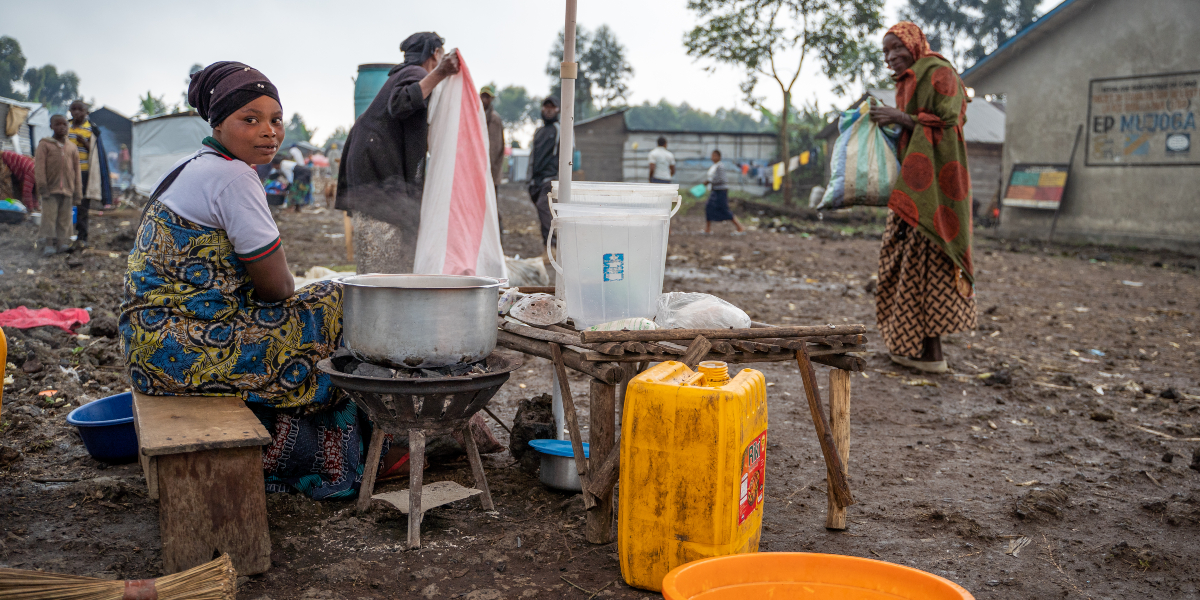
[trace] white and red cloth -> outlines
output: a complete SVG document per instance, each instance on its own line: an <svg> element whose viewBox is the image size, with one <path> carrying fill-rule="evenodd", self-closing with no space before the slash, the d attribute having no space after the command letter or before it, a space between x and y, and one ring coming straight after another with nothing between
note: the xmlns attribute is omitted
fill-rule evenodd
<svg viewBox="0 0 1200 600"><path fill-rule="evenodd" d="M460 72L442 81L432 92L429 102L429 156L426 169L419 231L413 272L423 274L473 275L508 278L500 239L495 192L490 173L488 134L482 105L466 63L460 51Z"/></svg>

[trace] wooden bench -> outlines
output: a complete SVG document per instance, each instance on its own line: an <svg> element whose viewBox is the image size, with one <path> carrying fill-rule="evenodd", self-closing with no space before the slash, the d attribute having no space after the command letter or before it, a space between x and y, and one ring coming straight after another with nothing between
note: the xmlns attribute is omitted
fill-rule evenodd
<svg viewBox="0 0 1200 600"><path fill-rule="evenodd" d="M223 553L229 554L239 575L263 573L271 566L261 446L271 443L271 436L239 397L148 396L134 391L134 421L140 446L139 459L145 474L150 497L158 500L164 574L171 574L200 565Z"/></svg>

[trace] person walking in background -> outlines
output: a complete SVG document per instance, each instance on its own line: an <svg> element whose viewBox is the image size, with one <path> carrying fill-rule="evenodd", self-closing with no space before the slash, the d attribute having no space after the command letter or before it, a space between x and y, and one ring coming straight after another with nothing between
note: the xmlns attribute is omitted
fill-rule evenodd
<svg viewBox="0 0 1200 600"><path fill-rule="evenodd" d="M19 190L21 200L30 212L39 210L39 204L36 193L35 160L16 152L2 151L0 155L3 164L13 179L13 192L15 196Z"/></svg>
<svg viewBox="0 0 1200 600"><path fill-rule="evenodd" d="M976 328L977 318L971 250L972 237L971 188L963 130L967 104L966 88L952 65L942 56L933 52L918 25L904 21L890 28L882 40L885 61L896 79L896 108L881 106L870 109L870 120L881 125L897 124L903 129L898 144L901 169L888 201L889 213L881 244L876 305L878 326L892 362L925 372L945 372L949 369L942 352L940 335Z"/></svg>
<svg viewBox="0 0 1200 600"><path fill-rule="evenodd" d="M92 201L100 202L104 208L111 208L112 202L111 185L108 166L99 128L90 122L88 118L89 113L87 105L81 100L76 100L71 103L69 110L72 117L69 130L69 138L75 145L78 151L82 178L82 197L76 212L76 247L83 248L88 245L89 211Z"/></svg>
<svg viewBox="0 0 1200 600"><path fill-rule="evenodd" d="M306 162L304 155L302 151L298 146L299 145L293 143L289 149L289 155L294 162L299 165L304 165Z"/></svg>
<svg viewBox="0 0 1200 600"><path fill-rule="evenodd" d="M480 94L481 102L485 111L485 115L489 139L489 156L492 179L498 195L498 186L501 181L504 159L504 128L502 119L494 108L494 103L496 92L494 85L489 84L482 88Z"/></svg>
<svg viewBox="0 0 1200 600"><path fill-rule="evenodd" d="M676 169L675 159L673 155L667 148L668 143L666 137L660 136L657 140L657 147L651 150L648 157L649 167L649 183L669 184L675 175Z"/></svg>
<svg viewBox="0 0 1200 600"><path fill-rule="evenodd" d="M713 150L711 157L713 164L709 169L705 183L711 185L711 190L706 206L706 221L705 234L710 234L713 222L732 221L736 229L735 235L744 233L744 228L730 210L728 202L728 179L727 170L722 162L722 153L718 150Z"/></svg>
<svg viewBox="0 0 1200 600"><path fill-rule="evenodd" d="M337 174L339 170L342 157L342 152L339 148L337 142L331 144L330 149L326 154L326 156L329 162L329 169L332 177L336 178Z"/></svg>
<svg viewBox="0 0 1200 600"><path fill-rule="evenodd" d="M399 47L404 53L404 62L392 68L386 81L370 105L355 122L344 144L344 152L338 176L335 208L352 213L354 255L359 273L411 273L414 265L423 193L425 162L428 149L428 100L434 88L445 79L459 71L458 53L443 50L444 40L433 31L410 35Z"/></svg>
<svg viewBox="0 0 1200 600"><path fill-rule="evenodd" d="M548 196L551 190L551 182L558 177L559 165L559 142L561 133L559 119L560 106L558 98L548 96L542 103L541 112L544 124L534 132L529 164L529 179L528 190L531 200L537 208L543 243L547 240L552 219Z"/></svg>
<svg viewBox="0 0 1200 600"><path fill-rule="evenodd" d="M42 207L42 218L39 234L39 240L43 247L43 256L53 256L56 252L69 250L72 206L81 203L83 184L80 158L77 147L69 138L69 124L65 116L57 114L50 119L53 136L41 140L35 153L35 180Z"/></svg>

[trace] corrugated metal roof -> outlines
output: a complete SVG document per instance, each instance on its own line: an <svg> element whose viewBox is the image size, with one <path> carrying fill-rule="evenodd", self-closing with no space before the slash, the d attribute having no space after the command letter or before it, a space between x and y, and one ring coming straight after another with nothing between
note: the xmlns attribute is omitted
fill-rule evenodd
<svg viewBox="0 0 1200 600"><path fill-rule="evenodd" d="M967 121L964 127L964 136L967 142L1004 144L1006 115L1004 111L978 97L967 105ZM895 106L895 90L871 89L867 92L882 101L889 106Z"/></svg>

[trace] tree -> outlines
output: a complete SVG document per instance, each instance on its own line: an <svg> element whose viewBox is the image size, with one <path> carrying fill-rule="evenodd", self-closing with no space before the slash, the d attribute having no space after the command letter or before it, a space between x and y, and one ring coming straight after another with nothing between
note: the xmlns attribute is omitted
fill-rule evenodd
<svg viewBox="0 0 1200 600"><path fill-rule="evenodd" d="M305 123L301 115L295 112L285 128L285 143L294 143L302 141L309 142L318 129L316 128L309 129Z"/></svg>
<svg viewBox="0 0 1200 600"><path fill-rule="evenodd" d="M908 5L901 13L902 18L912 21L922 28L933 50L943 54L960 66L972 64L993 51L1037 18L1036 9L1039 0L908 0Z"/></svg>
<svg viewBox="0 0 1200 600"><path fill-rule="evenodd" d="M144 98L139 96L139 109L135 115L138 116L152 117L166 113L171 109L164 100L164 96L161 95L156 97L148 90Z"/></svg>
<svg viewBox="0 0 1200 600"><path fill-rule="evenodd" d="M50 63L42 67L29 68L25 73L23 79L28 86L27 99L34 102L40 102L53 112L63 112L69 102L79 97L79 78L73 71L67 71L60 74L55 66Z"/></svg>
<svg viewBox="0 0 1200 600"><path fill-rule="evenodd" d="M348 131L346 127L342 126L338 126L326 140L322 146L327 153L333 143L337 143L340 149L345 147L345 141L348 136Z"/></svg>
<svg viewBox="0 0 1200 600"><path fill-rule="evenodd" d="M793 89L809 52L816 52L824 72L840 89L862 79L879 59L878 42L872 35L881 28L882 0L688 0L688 7L703 21L685 35L684 43L689 55L744 68L747 74L741 90L753 105L759 102L752 94L760 76L776 81L783 96L779 135L784 172L783 198L785 203L791 203L791 186L786 174L789 155L788 115ZM794 69L784 63L791 61Z"/></svg>
<svg viewBox="0 0 1200 600"><path fill-rule="evenodd" d="M674 105L664 99L653 105L648 102L632 107L626 114L626 120L630 127L638 129L665 131L704 131L738 133L774 132L775 127L765 120L755 119L753 115L733 109L719 109L712 114L691 107L687 104Z"/></svg>
<svg viewBox="0 0 1200 600"><path fill-rule="evenodd" d="M25 70L26 60L17 40L3 35L0 39L0 96L18 99L23 95L13 89L12 84L20 80Z"/></svg>
<svg viewBox="0 0 1200 600"><path fill-rule="evenodd" d="M501 118L506 128L516 128L526 123L536 121L540 115L540 107L535 99L531 98L524 87L510 85L498 90L493 106Z"/></svg>
<svg viewBox="0 0 1200 600"><path fill-rule="evenodd" d="M575 85L575 119L584 119L622 104L628 92L627 80L634 72L625 57L625 49L607 25L602 25L593 33L589 33L583 26L577 27L576 36L577 58L579 69ZM546 74L552 77L551 96L561 97L560 65L564 54L564 34L561 30L551 53L551 59L546 68Z"/></svg>
<svg viewBox="0 0 1200 600"><path fill-rule="evenodd" d="M974 40L974 44L966 54L968 60L974 63L1005 43L1019 31L1033 22L1037 17L1036 7L1040 0L967 0L970 7L979 11L980 15L970 32Z"/></svg>

